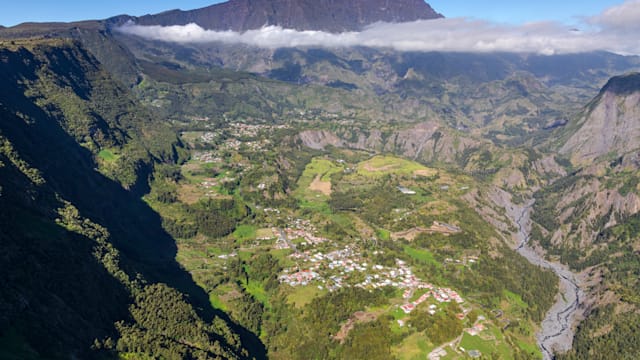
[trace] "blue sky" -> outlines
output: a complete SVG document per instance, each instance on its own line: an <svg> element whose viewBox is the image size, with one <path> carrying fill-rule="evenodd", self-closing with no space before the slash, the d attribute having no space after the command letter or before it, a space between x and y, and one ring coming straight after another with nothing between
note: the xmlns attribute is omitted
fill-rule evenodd
<svg viewBox="0 0 640 360"><path fill-rule="evenodd" d="M92 19L103 19L117 15L125 14L137 16L179 8L185 10L199 8L224 1L208 0L131 0L127 1L119 0L7 0L0 8L0 25L11 26L24 22L38 22L61 21L65 22Z"/></svg>
<svg viewBox="0 0 640 360"><path fill-rule="evenodd" d="M621 4L624 0L538 0L534 1L494 0L429 0L428 3L437 11L450 18L457 17L471 17L495 22L517 24L528 22L550 20L571 24L577 23L577 18L596 15L614 5Z"/></svg>
<svg viewBox="0 0 640 360"><path fill-rule="evenodd" d="M0 12L0 25L11 26L22 22L33 21L41 22L48 21L71 21L91 19L102 19L121 14L140 15L178 8L185 10L203 7L223 1L209 0L102 0L96 1L82 0L9 0L2 5ZM498 22L516 24L532 21L553 20L571 24L577 22L575 18L596 15L611 6L622 3L622 0L541 0L534 1L482 0L429 0L428 3L437 11L449 18L460 17L470 17Z"/></svg>

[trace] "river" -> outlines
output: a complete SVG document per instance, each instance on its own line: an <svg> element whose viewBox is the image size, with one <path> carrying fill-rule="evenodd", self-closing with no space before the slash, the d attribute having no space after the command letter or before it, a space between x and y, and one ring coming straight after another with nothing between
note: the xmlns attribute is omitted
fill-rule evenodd
<svg viewBox="0 0 640 360"><path fill-rule="evenodd" d="M543 256L528 246L531 227L530 213L534 201L530 200L523 205L513 205L506 209L518 227L516 251L530 262L552 270L559 278L559 293L556 298L556 302L547 313L541 324L541 328L537 336L538 344L545 360L550 360L554 358L554 352L564 352L571 348L574 335L574 326L582 314L580 305L585 300L585 295L581 288L580 279L564 265L546 260Z"/></svg>

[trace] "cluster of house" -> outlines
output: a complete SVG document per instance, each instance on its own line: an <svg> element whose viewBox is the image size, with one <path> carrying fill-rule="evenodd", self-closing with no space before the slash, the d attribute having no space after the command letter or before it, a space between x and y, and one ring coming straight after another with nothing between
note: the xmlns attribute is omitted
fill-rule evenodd
<svg viewBox="0 0 640 360"><path fill-rule="evenodd" d="M262 210L266 213L273 213L280 214L280 210L276 208L272 208L268 207L269 208L265 208Z"/></svg>
<svg viewBox="0 0 640 360"><path fill-rule="evenodd" d="M465 256L461 259L446 258L444 262L445 264L464 265L469 265L469 266L477 262L480 259L476 256Z"/></svg>
<svg viewBox="0 0 640 360"><path fill-rule="evenodd" d="M437 288L431 284L421 282L415 287L407 289L403 294L403 299L409 299L413 294L415 288L426 289L430 290L428 291L412 302L409 302L399 307L407 314L413 311L416 307L427 300L431 295L437 301L443 303L454 301L459 304L464 302L461 296L455 291L449 288ZM428 313L432 315L436 313L437 306L432 304L429 307Z"/></svg>
<svg viewBox="0 0 640 360"><path fill-rule="evenodd" d="M260 131L266 131L276 129L284 129L288 127L287 125L273 125L255 124L235 123L230 123L226 129L229 131L232 136L237 136L256 137Z"/></svg>
<svg viewBox="0 0 640 360"><path fill-rule="evenodd" d="M308 220L296 219L291 225L291 226L284 229L286 236L290 239L304 239L304 242L300 245L314 245L322 243L328 240L327 239L319 236L314 235L316 229L310 223Z"/></svg>
<svg viewBox="0 0 640 360"><path fill-rule="evenodd" d="M451 302L464 303L462 297L455 291L449 288L439 288L416 277L404 261L396 259L396 267L388 267L377 264L369 264L361 258L352 246L347 245L343 248L326 253L318 251L313 252L309 250L303 252L297 251L288 256L298 263L296 270L285 270L286 277L281 277L281 282L287 283L292 286L307 285L313 280L318 280L319 288L333 291L343 287L353 286L365 289L375 289L389 286L405 290L403 297L408 300L416 289L427 289L428 291L416 300L407 304L403 305L402 309L408 313L431 296L438 302ZM312 278L302 277L302 281L296 280L300 273L307 274L314 274ZM356 277L351 274L356 272L364 274L364 279L360 276ZM435 308L430 308L430 312L435 313ZM305 270L298 270L305 265ZM352 279L358 278L357 282Z"/></svg>
<svg viewBox="0 0 640 360"><path fill-rule="evenodd" d="M475 336L477 335L484 330L485 330L485 326L481 322L477 322L470 328L465 329L466 332L473 336Z"/></svg>
<svg viewBox="0 0 640 360"><path fill-rule="evenodd" d="M218 185L218 183L217 179L216 179L210 178L212 179L207 179L202 181L200 184L203 187L207 189Z"/></svg>
<svg viewBox="0 0 640 360"><path fill-rule="evenodd" d="M283 229L272 228L273 234L279 234L278 238L274 246L277 249L287 249L292 248L297 251L291 239L300 239L304 240L299 244L303 246L312 245L316 245L328 241L328 239L315 235L317 229L311 223L310 221L302 219L293 219L289 218L288 221L289 226ZM273 210L279 214L278 209Z"/></svg>
<svg viewBox="0 0 640 360"><path fill-rule="evenodd" d="M213 132L205 132L200 136L200 140L206 143L210 143L215 141L218 135L217 133Z"/></svg>
<svg viewBox="0 0 640 360"><path fill-rule="evenodd" d="M279 234L275 247L281 249L290 248L295 251L288 256L296 262L296 266L290 269L285 269L283 274L279 278L280 282L293 286L306 286L315 281L318 288L333 291L343 287L355 286L365 289L375 289L385 287L392 287L405 290L402 297L408 302L400 308L407 314L431 297L437 302L446 303L454 301L459 304L464 302L461 296L455 291L449 288L441 288L423 281L414 274L409 266L402 260L396 258L395 267L384 266L377 264L370 264L361 257L353 244L325 253L318 250L311 250L299 251L290 239L305 239L301 244L316 245L329 240L315 235L316 228L307 220L299 219L289 219L289 227L282 229L272 228L273 234ZM415 291L424 289L428 290L415 300L408 303ZM436 313L437 306L432 304L427 311L432 315ZM356 277L355 273L363 274Z"/></svg>
<svg viewBox="0 0 640 360"><path fill-rule="evenodd" d="M282 283L286 283L292 286L305 286L315 279L319 277L319 274L313 271L309 270L302 270L292 273L286 273L279 276L279 281Z"/></svg>
<svg viewBox="0 0 640 360"><path fill-rule="evenodd" d="M288 127L287 125L256 125L240 123L231 123L224 129L232 138L225 141L224 147L237 150L241 144L243 144L254 150L260 150L266 145L270 143L268 136L259 136L261 131L269 131L277 129L284 129ZM203 142L210 143L214 142L220 134L219 130L212 132L205 132L200 138ZM262 139L258 141L240 141L236 138L257 138L258 136Z"/></svg>
<svg viewBox="0 0 640 360"><path fill-rule="evenodd" d="M219 163L224 161L219 157L217 157L215 153L210 151L205 151L203 152L199 151L193 153L193 159L206 163Z"/></svg>

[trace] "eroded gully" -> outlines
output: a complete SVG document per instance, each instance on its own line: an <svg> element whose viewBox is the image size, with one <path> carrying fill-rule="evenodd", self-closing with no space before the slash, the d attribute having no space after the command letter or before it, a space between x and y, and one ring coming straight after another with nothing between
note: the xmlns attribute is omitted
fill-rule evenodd
<svg viewBox="0 0 640 360"><path fill-rule="evenodd" d="M580 279L563 264L549 261L528 245L531 227L530 214L533 203L533 199L522 205L512 205L511 209L507 209L518 227L518 242L515 250L533 264L552 270L559 278L559 293L556 297L556 301L548 312L541 324L541 328L537 336L538 344L545 360L554 359L554 352L564 352L571 348L574 335L574 326L581 315L581 303L586 299L581 287Z"/></svg>

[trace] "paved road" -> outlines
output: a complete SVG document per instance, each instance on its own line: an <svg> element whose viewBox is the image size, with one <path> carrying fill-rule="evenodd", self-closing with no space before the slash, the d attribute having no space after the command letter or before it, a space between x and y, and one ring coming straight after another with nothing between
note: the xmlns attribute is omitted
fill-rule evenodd
<svg viewBox="0 0 640 360"><path fill-rule="evenodd" d="M429 353L427 357L430 360L439 360L443 351L443 349L446 355L446 347L451 347L450 351L454 351L455 352L463 336L464 332L463 333L463 334L451 341L441 345Z"/></svg>
<svg viewBox="0 0 640 360"><path fill-rule="evenodd" d="M284 240L294 252L297 252L297 249L295 244L289 239L288 238L285 231L283 229L279 228L277 229L280 235L280 238Z"/></svg>

